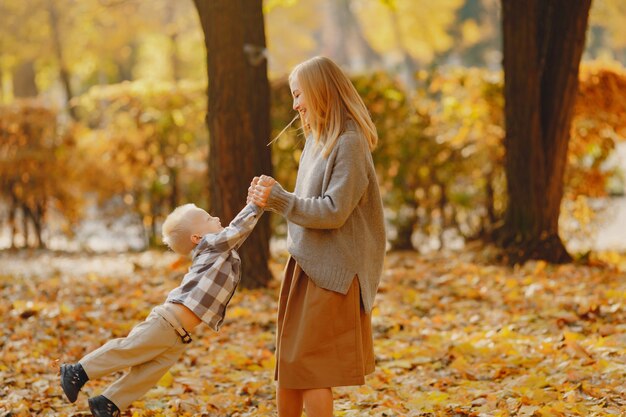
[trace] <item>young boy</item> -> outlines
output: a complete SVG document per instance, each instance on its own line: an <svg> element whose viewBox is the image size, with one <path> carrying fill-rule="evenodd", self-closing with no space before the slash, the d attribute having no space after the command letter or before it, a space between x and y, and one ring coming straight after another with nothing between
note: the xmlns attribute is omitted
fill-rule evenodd
<svg viewBox="0 0 626 417"><path fill-rule="evenodd" d="M75 364L62 364L60 371L61 387L71 403L75 402L80 390L89 379L95 379L130 367L130 371L112 384L100 395L87 400L92 414L97 417L116 417L134 401L146 393L167 371L176 362L192 339L189 333L202 321L217 332L221 327L227 306L240 280L240 258L236 250L249 235L263 212L257 205L249 204L236 216L226 229L221 226L219 218L213 217L193 204L187 204L177 208L168 216L163 225L163 241L175 252L182 255L192 253L192 264L179 286L170 292L164 304L154 308L145 321L134 327L127 337L111 340L98 349L88 354Z"/></svg>

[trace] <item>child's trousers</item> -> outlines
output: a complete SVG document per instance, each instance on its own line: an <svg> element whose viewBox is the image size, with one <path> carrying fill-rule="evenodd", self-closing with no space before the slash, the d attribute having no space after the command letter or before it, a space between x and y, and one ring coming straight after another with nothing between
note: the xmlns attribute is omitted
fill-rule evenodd
<svg viewBox="0 0 626 417"><path fill-rule="evenodd" d="M99 348L82 358L79 362L84 369L89 379L97 379L101 377L130 367L130 371L110 385L102 394L116 405L120 410L124 410L135 400L142 396L157 383L170 367L174 365L187 346L176 331L174 327L181 327L175 316L163 306L157 306L151 312L145 321L134 327L127 337L111 340Z"/></svg>

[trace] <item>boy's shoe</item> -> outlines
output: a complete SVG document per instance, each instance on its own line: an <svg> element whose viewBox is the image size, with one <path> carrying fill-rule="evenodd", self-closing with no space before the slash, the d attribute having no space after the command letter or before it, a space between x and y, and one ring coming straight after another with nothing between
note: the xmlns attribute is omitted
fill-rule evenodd
<svg viewBox="0 0 626 417"><path fill-rule="evenodd" d="M75 402L81 389L89 379L86 373L81 365L79 363L75 364L63 364L60 369L60 378L61 386L68 399L71 403Z"/></svg>
<svg viewBox="0 0 626 417"><path fill-rule="evenodd" d="M118 407L111 401L107 398L100 394L99 396L87 399L92 415L96 417L120 417L121 413Z"/></svg>

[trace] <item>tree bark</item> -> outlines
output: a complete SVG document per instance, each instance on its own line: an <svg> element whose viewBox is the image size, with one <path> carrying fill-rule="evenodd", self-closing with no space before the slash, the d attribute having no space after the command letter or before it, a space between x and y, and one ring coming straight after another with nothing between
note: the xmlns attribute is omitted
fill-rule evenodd
<svg viewBox="0 0 626 417"><path fill-rule="evenodd" d="M271 175L271 160L270 149L266 145L270 135L269 116L269 85L267 77L267 63L263 55L266 46L261 0L193 0L199 13L204 34L207 53L208 91L208 103L207 122L210 137L209 156L210 195L212 214L219 216L224 220L230 221L245 205L248 187L253 176L264 173ZM268 266L270 229L268 215L264 215L240 251L242 262L242 286L249 288L266 286L271 277Z"/></svg>
<svg viewBox="0 0 626 417"><path fill-rule="evenodd" d="M509 261L517 263L530 259L544 259L555 263L567 262L571 260L558 234L558 222L563 191L563 182L573 105L577 88L579 64L583 50L591 0L570 1L566 0L502 0L505 84L506 150L505 167L508 191L508 203L503 227L498 231L498 243L507 250Z"/></svg>

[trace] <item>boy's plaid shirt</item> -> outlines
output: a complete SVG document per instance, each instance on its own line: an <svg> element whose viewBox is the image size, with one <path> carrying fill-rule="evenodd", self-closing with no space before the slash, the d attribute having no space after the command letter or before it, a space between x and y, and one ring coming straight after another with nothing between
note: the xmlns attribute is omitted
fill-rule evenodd
<svg viewBox="0 0 626 417"><path fill-rule="evenodd" d="M187 307L204 322L215 331L219 331L224 319L226 308L240 280L241 260L236 250L242 244L252 231L263 212L261 208L253 204L248 204L233 220L228 227L217 233L205 235L192 252L192 264L187 273L183 278L181 285L170 292L165 302L181 303Z"/></svg>

